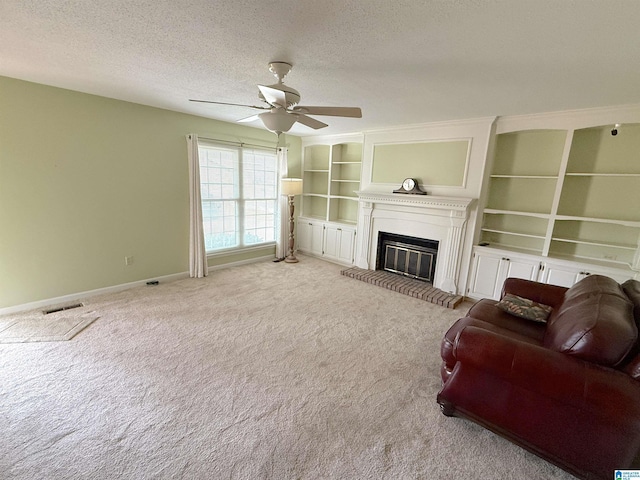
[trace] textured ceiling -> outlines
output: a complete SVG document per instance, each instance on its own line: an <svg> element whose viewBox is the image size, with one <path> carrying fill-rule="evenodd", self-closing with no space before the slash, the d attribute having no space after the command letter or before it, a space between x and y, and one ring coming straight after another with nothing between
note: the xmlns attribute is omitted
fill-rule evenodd
<svg viewBox="0 0 640 480"><path fill-rule="evenodd" d="M146 0L83 1L79 0L12 0L0 2L0 75L6 76L233 122L256 112L248 108L189 103L190 97L246 104L257 104L257 85L276 82L266 66L271 60L286 61L295 66L284 82L300 91L303 105L361 106L363 119L319 117L331 126L317 131L298 125L290 132L301 135L363 131L401 125L488 116L520 114L634 103L640 103L640 2L636 0L395 0Z"/></svg>

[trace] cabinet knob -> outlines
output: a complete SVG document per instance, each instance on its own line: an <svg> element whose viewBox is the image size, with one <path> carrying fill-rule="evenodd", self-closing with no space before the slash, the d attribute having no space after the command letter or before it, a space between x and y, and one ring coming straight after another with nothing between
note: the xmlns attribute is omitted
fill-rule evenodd
<svg viewBox="0 0 640 480"><path fill-rule="evenodd" d="M505 257L502 257L502 260L505 261L510 261L510 259Z"/></svg>

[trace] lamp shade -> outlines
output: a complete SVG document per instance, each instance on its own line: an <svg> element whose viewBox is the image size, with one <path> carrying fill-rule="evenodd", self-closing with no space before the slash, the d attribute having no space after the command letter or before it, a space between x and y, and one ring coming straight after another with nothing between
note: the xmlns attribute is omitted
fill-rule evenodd
<svg viewBox="0 0 640 480"><path fill-rule="evenodd" d="M281 187L281 194L289 196L298 195L302 194L303 190L303 183L302 179L296 178L283 178L280 185Z"/></svg>

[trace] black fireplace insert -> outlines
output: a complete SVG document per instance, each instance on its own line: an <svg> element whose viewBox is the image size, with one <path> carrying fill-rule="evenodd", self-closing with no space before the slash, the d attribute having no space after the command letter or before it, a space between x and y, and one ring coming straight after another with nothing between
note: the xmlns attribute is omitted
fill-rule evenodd
<svg viewBox="0 0 640 480"><path fill-rule="evenodd" d="M434 278L439 241L383 232L379 232L376 268L432 283Z"/></svg>

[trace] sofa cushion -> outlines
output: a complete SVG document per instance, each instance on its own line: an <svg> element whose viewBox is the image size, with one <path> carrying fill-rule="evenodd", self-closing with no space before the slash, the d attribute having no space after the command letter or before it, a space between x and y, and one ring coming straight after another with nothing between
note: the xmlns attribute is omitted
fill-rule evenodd
<svg viewBox="0 0 640 480"><path fill-rule="evenodd" d="M517 317L518 317L542 323L546 323L547 319L552 311L552 307L535 302L526 298L511 294L505 294L496 306L501 309Z"/></svg>
<svg viewBox="0 0 640 480"><path fill-rule="evenodd" d="M587 291L583 291L576 297L570 298L571 304L567 306L563 305L560 312L553 321L548 323L543 343L545 347L605 366L614 366L620 364L632 349L637 340L638 332L632 313L632 305L626 297L622 298L616 294L604 293L593 294Z"/></svg>
<svg viewBox="0 0 640 480"><path fill-rule="evenodd" d="M496 306L498 302L491 299L483 299L472 306L467 313L467 317L471 317L495 326L515 333L530 338L539 345L542 343L545 332L545 324L536 322L526 321L507 313Z"/></svg>
<svg viewBox="0 0 640 480"><path fill-rule="evenodd" d="M585 297L595 296L601 294L606 294L616 296L627 301L627 297L621 286L613 279L609 277L598 275L590 275L581 280L568 289L565 293L564 297L563 308L570 307Z"/></svg>

